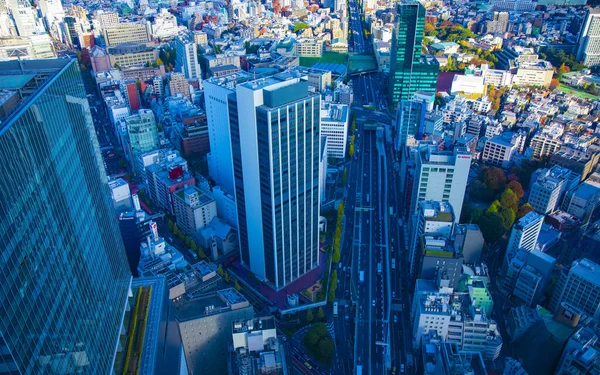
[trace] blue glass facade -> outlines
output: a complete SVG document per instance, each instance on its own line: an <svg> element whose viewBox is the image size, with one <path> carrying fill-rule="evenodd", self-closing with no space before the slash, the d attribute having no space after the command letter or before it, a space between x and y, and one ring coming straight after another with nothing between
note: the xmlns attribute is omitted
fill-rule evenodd
<svg viewBox="0 0 600 375"><path fill-rule="evenodd" d="M23 98L11 114L0 123L0 307L0 373L23 374L111 373L131 276L111 200L104 168L78 64L73 60L22 61L22 71L17 62L0 62L0 87L7 89L11 82L26 82L24 87L10 87L10 90L21 91ZM35 90L23 91L28 85Z"/></svg>

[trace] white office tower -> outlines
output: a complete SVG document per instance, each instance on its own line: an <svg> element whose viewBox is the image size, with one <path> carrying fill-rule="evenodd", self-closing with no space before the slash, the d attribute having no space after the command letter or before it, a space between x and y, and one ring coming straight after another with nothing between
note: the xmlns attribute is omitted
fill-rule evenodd
<svg viewBox="0 0 600 375"><path fill-rule="evenodd" d="M321 112L321 135L326 136L327 150L327 155L333 158L344 159L346 155L347 136L350 113L349 105L343 104L324 103Z"/></svg>
<svg viewBox="0 0 600 375"><path fill-rule="evenodd" d="M564 194L567 190L576 186L579 181L580 176L567 168L561 167L556 165L548 169L539 170L535 173L529 196L528 202L533 207L535 211L543 215L551 213L556 209L560 207L560 203Z"/></svg>
<svg viewBox="0 0 600 375"><path fill-rule="evenodd" d="M207 156L209 173L215 183L228 193L234 194L234 183L233 164L231 142L229 103L231 98L235 99L235 88L237 84L245 82L253 78L250 74L242 72L229 75L223 77L213 78L204 81L204 91L205 105L209 134L210 152Z"/></svg>
<svg viewBox="0 0 600 375"><path fill-rule="evenodd" d="M187 79L192 80L197 80L201 79L201 71L198 59L197 45L188 35L178 37L176 41L176 69L184 74Z"/></svg>
<svg viewBox="0 0 600 375"><path fill-rule="evenodd" d="M321 147L320 126L320 95L309 94L307 78L284 73L269 78L238 84L235 97L229 96L231 140L235 181L235 194L238 211L238 230L242 261L258 277L266 280L279 290L317 266L319 262L319 159Z"/></svg>
<svg viewBox="0 0 600 375"><path fill-rule="evenodd" d="M534 212L530 212L524 216L513 226L506 251L505 255L504 266L506 268L510 262L517 254L518 250L523 249L527 251L533 251L535 247L543 222L544 216L538 214Z"/></svg>
<svg viewBox="0 0 600 375"><path fill-rule="evenodd" d="M585 20L580 31L576 59L589 67L600 64L600 8L594 8L592 9L588 9Z"/></svg>
<svg viewBox="0 0 600 375"><path fill-rule="evenodd" d="M557 312L563 305L570 310L596 319L600 318L600 266L597 264L587 259L583 259L574 262L568 271L563 270L550 302L550 311Z"/></svg>
<svg viewBox="0 0 600 375"><path fill-rule="evenodd" d="M11 12L17 28L18 35L24 37L34 35L36 32L36 18L32 7L28 0L14 0L7 2L9 8Z"/></svg>
<svg viewBox="0 0 600 375"><path fill-rule="evenodd" d="M452 233L454 220L452 207L449 203L433 201L424 201L419 203L417 213L415 216L415 222L412 227L411 238L410 256L409 260L410 264L410 272L411 276L415 276L420 270L421 262L423 254L420 253L421 246L418 246L425 236L437 237L449 239Z"/></svg>
<svg viewBox="0 0 600 375"><path fill-rule="evenodd" d="M416 164L414 184L412 192L410 216L416 213L419 202L430 200L441 202L449 202L453 209L454 213L454 221L458 222L460 218L472 156L468 149L461 147L455 147L453 151L439 151L435 145L427 145L426 147L418 146L420 148L416 155Z"/></svg>

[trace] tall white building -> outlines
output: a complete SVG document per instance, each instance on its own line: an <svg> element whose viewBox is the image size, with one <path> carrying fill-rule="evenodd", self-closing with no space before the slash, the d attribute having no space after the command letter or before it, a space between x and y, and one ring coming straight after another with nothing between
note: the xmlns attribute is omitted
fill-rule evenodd
<svg viewBox="0 0 600 375"><path fill-rule="evenodd" d="M579 39L577 47L577 54L576 56L577 60L588 66L600 65L600 8L592 8L588 9L586 17L579 34Z"/></svg>
<svg viewBox="0 0 600 375"><path fill-rule="evenodd" d="M197 44L188 36L179 36L176 41L176 69L184 74L188 80L197 80L201 79L201 71L198 59L198 55Z"/></svg>
<svg viewBox="0 0 600 375"><path fill-rule="evenodd" d="M10 9L17 28L18 35L24 37L34 35L36 32L36 18L32 7L29 1L23 0L10 1L9 4Z"/></svg>
<svg viewBox="0 0 600 375"><path fill-rule="evenodd" d="M587 259L583 259L574 262L570 269L562 273L550 302L550 306L551 311L555 312L560 308L562 304L566 304L577 311L588 316L597 319L600 317L600 266L597 264Z"/></svg>
<svg viewBox="0 0 600 375"><path fill-rule="evenodd" d="M326 136L327 148L327 153L329 157L343 159L345 158L346 152L347 137L349 120L349 106L344 104L325 103L321 111L321 136Z"/></svg>
<svg viewBox="0 0 600 375"><path fill-rule="evenodd" d="M320 95L309 94L308 83L305 77L282 73L269 78L237 84L235 97L229 96L229 114L235 185L235 194L238 211L238 231L242 262L258 277L271 283L276 289L280 289L316 267L319 262L319 166L321 146L320 127Z"/></svg>
<svg viewBox="0 0 600 375"><path fill-rule="evenodd" d="M551 213L556 209L560 207L561 200L566 190L573 187L578 183L580 176L575 174L570 170L566 168L558 166L554 166L550 168L538 171L537 176L531 187L528 201L537 213L544 215Z"/></svg>
<svg viewBox="0 0 600 375"><path fill-rule="evenodd" d="M233 161L232 156L230 123L229 102L235 99L235 89L236 85L252 79L250 74L243 72L239 72L227 76L209 79L204 82L204 91L205 105L209 134L210 152L207 156L208 161L209 173L218 186L219 186L226 192L234 194L234 184Z"/></svg>
<svg viewBox="0 0 600 375"><path fill-rule="evenodd" d="M412 194L410 216L415 214L419 203L425 200L429 200L443 202L449 202L454 211L454 221L457 222L460 218L472 156L468 149L459 147L456 148L452 151L439 151L435 145L431 145L425 149L421 149L416 155L416 161L415 176Z"/></svg>
<svg viewBox="0 0 600 375"><path fill-rule="evenodd" d="M504 264L506 268L509 263L517 254L518 250L523 249L527 251L534 251L543 222L544 216L538 214L534 212L530 212L524 216L513 226L506 251Z"/></svg>

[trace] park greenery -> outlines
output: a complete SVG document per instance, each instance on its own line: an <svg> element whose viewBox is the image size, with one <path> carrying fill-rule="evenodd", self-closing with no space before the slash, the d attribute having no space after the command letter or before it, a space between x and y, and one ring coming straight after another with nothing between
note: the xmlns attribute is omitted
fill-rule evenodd
<svg viewBox="0 0 600 375"><path fill-rule="evenodd" d="M334 236L333 253L332 261L337 264L340 260L340 251L342 228L342 223L344 215L344 203L345 202L341 201L338 207L337 217L336 224L336 228Z"/></svg>
<svg viewBox="0 0 600 375"><path fill-rule="evenodd" d="M508 175L500 168L492 167L482 167L478 176L472 183L469 189L469 195L471 200L478 203L466 203L462 213L462 221L478 224L487 243L493 243L502 238L511 228L516 220L534 210L528 203L522 204L521 200L524 195L523 185L528 185L531 175L540 164L536 162L526 162L521 166L513 167Z"/></svg>
<svg viewBox="0 0 600 375"><path fill-rule="evenodd" d="M293 32L296 32L304 30L310 27L309 25L303 22L298 22L294 24Z"/></svg>
<svg viewBox="0 0 600 375"><path fill-rule="evenodd" d="M331 363L333 359L335 348L333 340L328 332L324 323L319 322L311 326L308 330L303 339L303 343L305 347L319 362L327 365Z"/></svg>

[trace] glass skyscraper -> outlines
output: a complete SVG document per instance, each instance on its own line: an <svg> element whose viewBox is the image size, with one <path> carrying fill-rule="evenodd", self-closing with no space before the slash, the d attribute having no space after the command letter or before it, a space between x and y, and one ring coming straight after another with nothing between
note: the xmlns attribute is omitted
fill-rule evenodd
<svg viewBox="0 0 600 375"><path fill-rule="evenodd" d="M74 373L111 374L131 278L108 187L107 180L80 72L76 60L57 60L0 62L0 340L0 374L69 374Z"/></svg>
<svg viewBox="0 0 600 375"><path fill-rule="evenodd" d="M436 89L439 70L439 64L433 56L421 54L424 29L425 9L421 3L415 0L405 0L397 5L395 28L392 39L390 61L389 98L391 106L395 109L396 105L403 100L411 100L415 91L422 91L435 93Z"/></svg>

